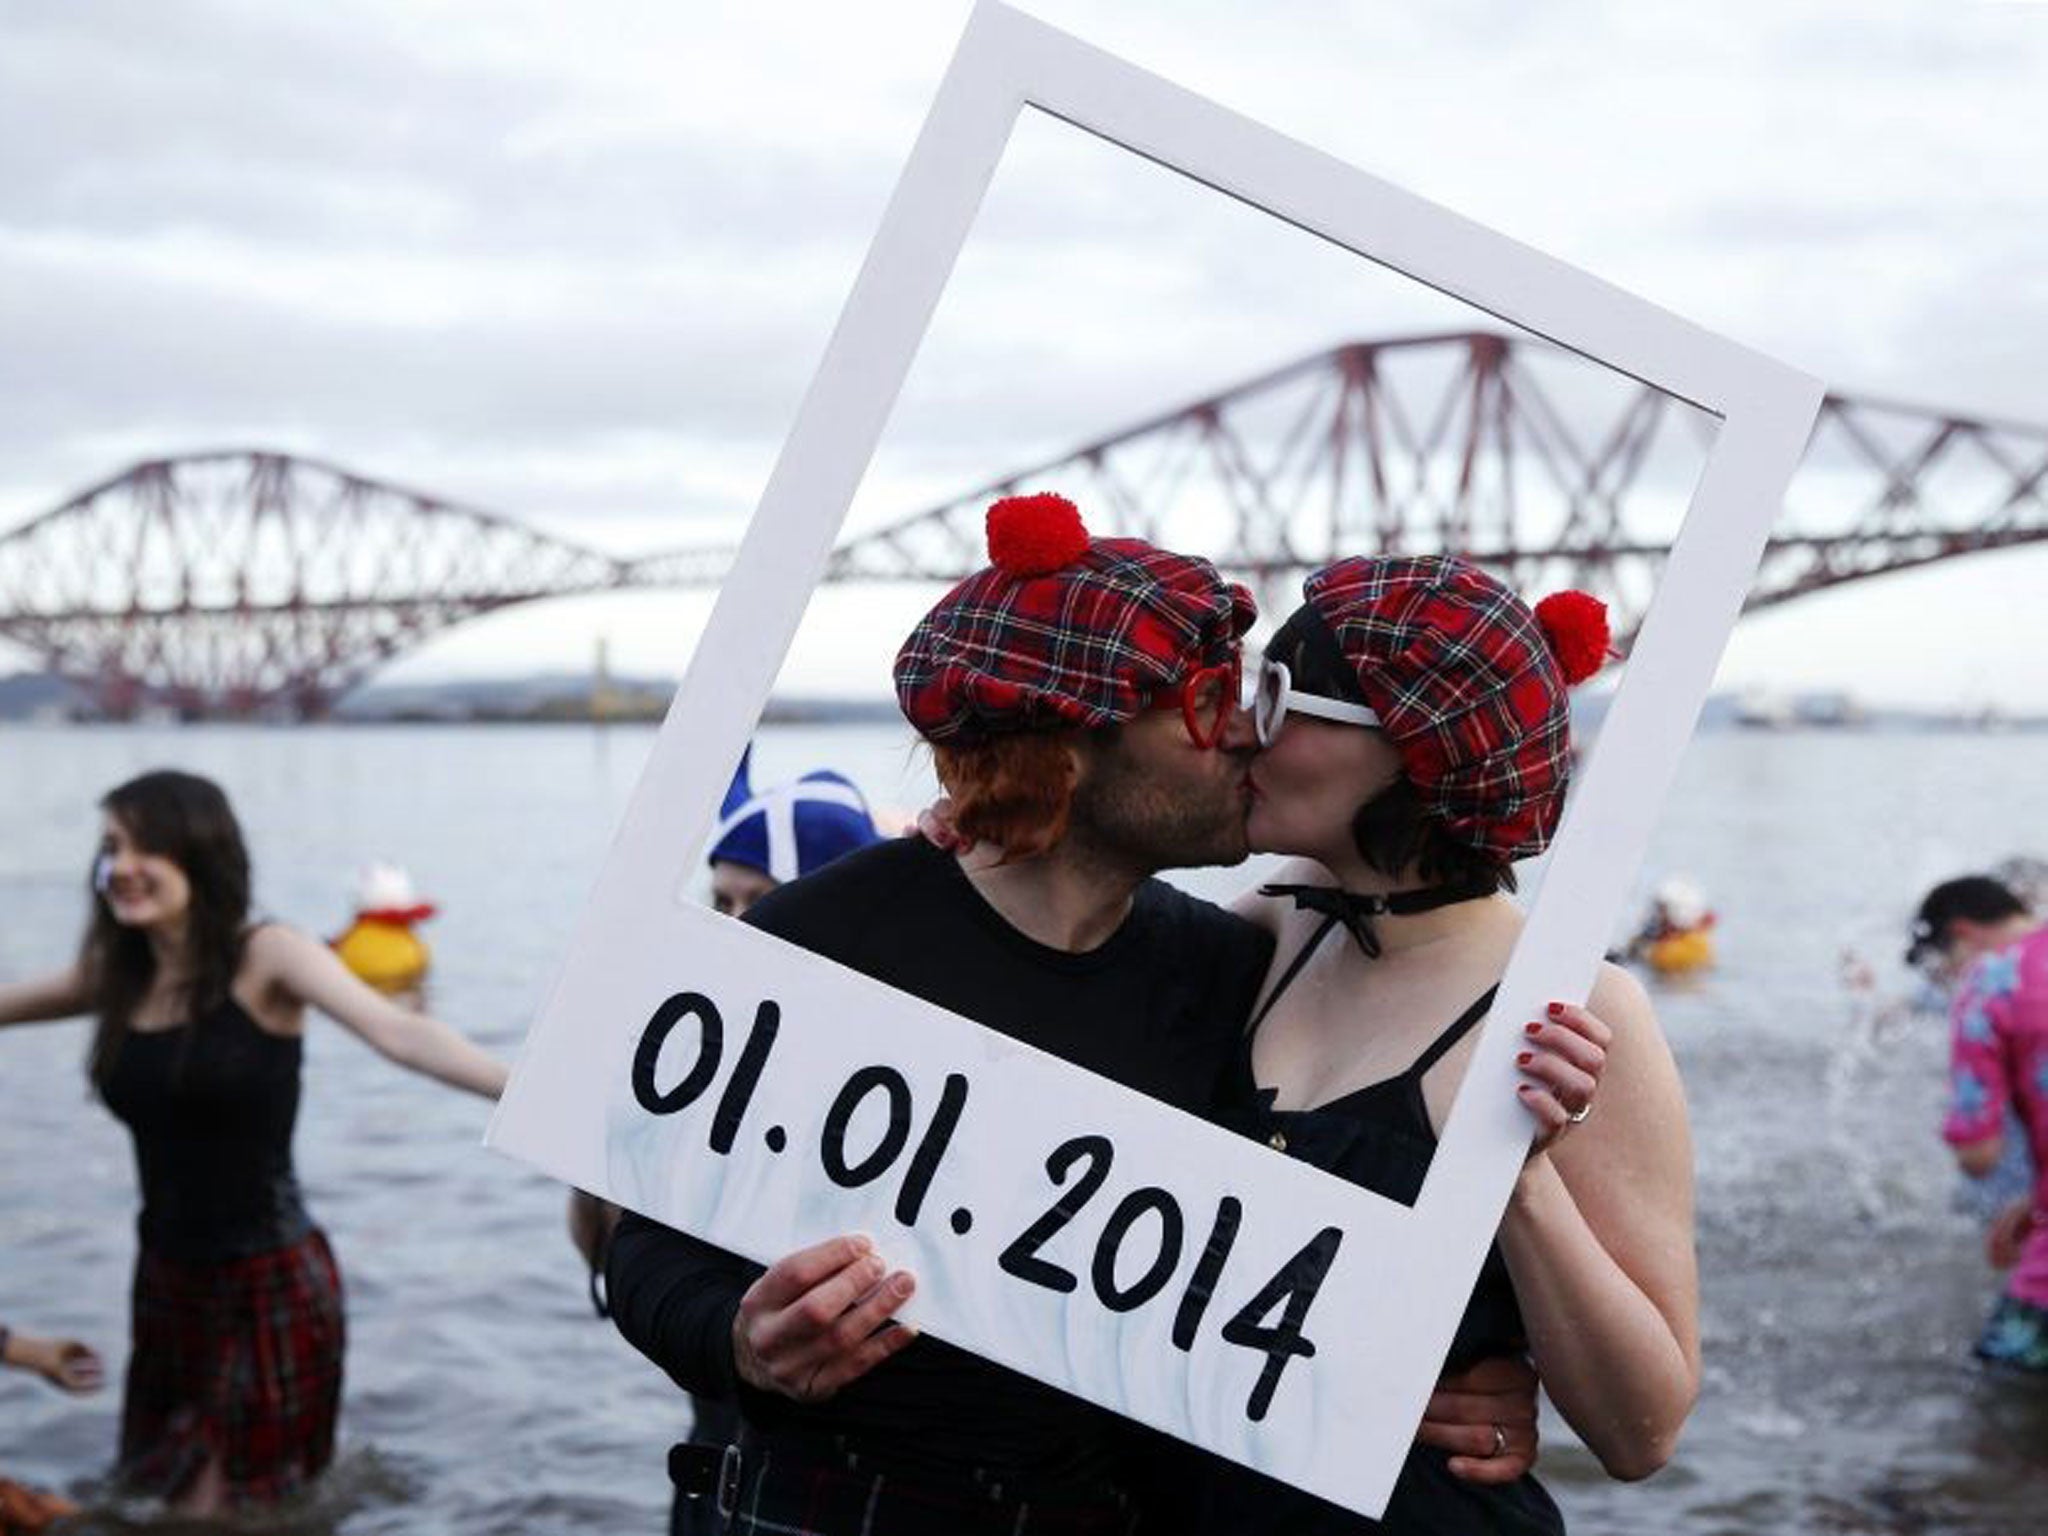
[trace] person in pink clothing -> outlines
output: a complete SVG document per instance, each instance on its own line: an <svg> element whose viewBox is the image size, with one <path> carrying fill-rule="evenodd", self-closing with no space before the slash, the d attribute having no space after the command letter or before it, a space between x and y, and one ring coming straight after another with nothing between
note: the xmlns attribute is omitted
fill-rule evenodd
<svg viewBox="0 0 2048 1536"><path fill-rule="evenodd" d="M1938 885L1923 901L1915 927L1915 950L1937 950L1961 980L1951 1007L1951 1094L1943 1132L1965 1172L1980 1174L1995 1166L2004 1152L2010 1113L2027 1139L2036 1175L2031 1196L2012 1204L1993 1224L1986 1242L1992 1264L2009 1270L2006 1285L1976 1345L1976 1355L1989 1363L2048 1376L2048 926L2039 925L2009 888L1986 876L1971 876Z"/></svg>

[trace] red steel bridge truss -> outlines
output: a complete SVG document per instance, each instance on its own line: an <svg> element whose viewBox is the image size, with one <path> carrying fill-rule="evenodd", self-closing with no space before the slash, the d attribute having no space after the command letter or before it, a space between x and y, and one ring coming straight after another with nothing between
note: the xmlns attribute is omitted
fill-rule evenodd
<svg viewBox="0 0 2048 1536"><path fill-rule="evenodd" d="M1456 551L1491 566L1529 595L1577 585L1609 600L1624 638L1639 624L1717 423L1696 408L1538 342L1485 332L1345 344L1010 474L947 503L848 537L830 558L827 581L950 583L985 560L981 515L990 498L1015 489L1062 489L1084 505L1092 527L1205 553L1259 588L1266 608L1289 608L1298 575L1344 553ZM88 688L110 715L157 703L191 715L318 715L382 664L468 619L517 604L611 589L716 585L731 558L730 545L621 558L549 532L310 460L265 452L215 452L144 462L0 537L0 635ZM1957 416L1864 398L1830 394L1747 603L1754 610L1859 579L2048 537L2048 427Z"/></svg>

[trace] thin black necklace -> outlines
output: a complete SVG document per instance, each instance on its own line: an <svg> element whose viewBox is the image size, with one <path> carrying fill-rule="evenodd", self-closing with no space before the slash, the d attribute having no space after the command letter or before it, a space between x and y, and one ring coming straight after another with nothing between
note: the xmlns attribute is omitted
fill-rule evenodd
<svg viewBox="0 0 2048 1536"><path fill-rule="evenodd" d="M1269 884L1260 887L1260 895L1292 898L1297 909L1315 911L1343 924L1368 958L1377 958L1384 952L1371 920L1384 915L1410 915L1492 895L1497 888L1493 883L1475 879L1417 890L1378 894L1359 894L1340 887L1296 884Z"/></svg>

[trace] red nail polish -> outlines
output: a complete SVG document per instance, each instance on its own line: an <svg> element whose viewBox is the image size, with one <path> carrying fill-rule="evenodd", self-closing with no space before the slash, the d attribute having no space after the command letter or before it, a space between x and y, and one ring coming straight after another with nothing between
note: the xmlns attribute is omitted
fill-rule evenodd
<svg viewBox="0 0 2048 1536"><path fill-rule="evenodd" d="M1548 1007L1548 1012L1551 1017L1561 1017L1565 1010L1565 1005L1559 1002L1553 1002Z"/></svg>
<svg viewBox="0 0 2048 1536"><path fill-rule="evenodd" d="M1517 1055L1517 1061L1519 1065L1527 1066L1533 1059L1533 1053L1525 1051Z"/></svg>
<svg viewBox="0 0 2048 1536"><path fill-rule="evenodd" d="M1530 1022L1525 1027L1525 1033L1531 1036L1538 1035L1542 1027L1541 1022Z"/></svg>

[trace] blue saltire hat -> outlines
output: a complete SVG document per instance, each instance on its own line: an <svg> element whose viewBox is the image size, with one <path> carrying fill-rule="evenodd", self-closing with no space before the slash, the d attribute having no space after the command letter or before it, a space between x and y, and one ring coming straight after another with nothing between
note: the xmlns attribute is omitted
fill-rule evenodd
<svg viewBox="0 0 2048 1536"><path fill-rule="evenodd" d="M711 838L710 861L730 861L756 869L781 884L811 873L837 858L881 839L862 794L850 780L831 770L817 770L789 783L756 790L750 784L751 746L736 769Z"/></svg>

